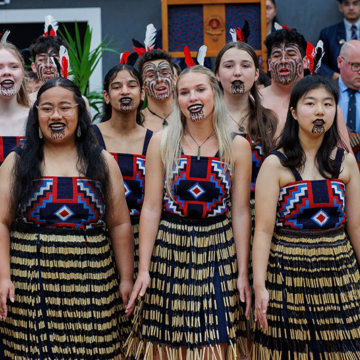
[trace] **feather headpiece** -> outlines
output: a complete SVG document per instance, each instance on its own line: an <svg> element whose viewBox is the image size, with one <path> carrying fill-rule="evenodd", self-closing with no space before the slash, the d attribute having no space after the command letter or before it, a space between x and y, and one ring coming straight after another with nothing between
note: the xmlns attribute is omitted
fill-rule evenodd
<svg viewBox="0 0 360 360"><path fill-rule="evenodd" d="M308 61L308 67L312 75L315 72L317 72L321 65L321 61L324 54L323 43L320 39L315 48L311 43L307 42L306 54Z"/></svg>
<svg viewBox="0 0 360 360"><path fill-rule="evenodd" d="M58 22L50 15L49 15L45 17L44 34L44 36L48 37L51 36L56 36L56 33L58 29Z"/></svg>
<svg viewBox="0 0 360 360"><path fill-rule="evenodd" d="M197 64L204 66L204 62L206 55L207 47L204 45L203 45L199 48L197 58ZM185 62L188 67L195 66L196 64L194 60L192 59L190 51L188 47L189 46L185 46L184 51L185 58Z"/></svg>
<svg viewBox="0 0 360 360"><path fill-rule="evenodd" d="M125 64L129 65L133 67L135 64L139 56L139 54L135 52L131 54L129 53L131 52L127 51L125 52L120 54L120 62L121 66L122 64L126 65Z"/></svg>
<svg viewBox="0 0 360 360"><path fill-rule="evenodd" d="M7 41L7 39L10 33L10 30L6 30L4 34L2 36L0 43L6 43Z"/></svg>
<svg viewBox="0 0 360 360"><path fill-rule="evenodd" d="M68 78L70 70L70 64L68 51L62 44L60 47L59 54L60 58L61 72L64 78Z"/></svg>
<svg viewBox="0 0 360 360"><path fill-rule="evenodd" d="M61 44L59 51L59 62L55 57L51 57L51 59L54 65L55 65L59 75L65 78L69 78L70 68L70 64L68 50L62 45Z"/></svg>
<svg viewBox="0 0 360 360"><path fill-rule="evenodd" d="M276 22L275 21L274 26L275 30L279 30L286 29L290 31L291 30L288 26L284 25L281 25Z"/></svg>
<svg viewBox="0 0 360 360"><path fill-rule="evenodd" d="M239 41L247 43L248 38L250 34L250 29L249 24L247 20L245 20L245 23L242 29L238 28L237 29L231 28L229 32L232 38L232 41L235 42Z"/></svg>
<svg viewBox="0 0 360 360"><path fill-rule="evenodd" d="M141 56L146 52L148 52L155 48L156 38L156 33L157 31L153 24L149 24L148 26L147 24L145 36L144 45L142 44L138 41L134 39L132 39L134 52L135 51L139 56Z"/></svg>

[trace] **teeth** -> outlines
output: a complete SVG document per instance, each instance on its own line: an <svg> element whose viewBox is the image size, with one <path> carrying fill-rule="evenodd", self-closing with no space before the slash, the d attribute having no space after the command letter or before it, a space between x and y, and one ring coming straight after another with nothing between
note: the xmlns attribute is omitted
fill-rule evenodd
<svg viewBox="0 0 360 360"><path fill-rule="evenodd" d="M49 126L52 128L60 128L64 127L64 124L53 124Z"/></svg>
<svg viewBox="0 0 360 360"><path fill-rule="evenodd" d="M187 109L191 112L196 112L201 110L203 106L199 105L194 105L192 106L191 106Z"/></svg>

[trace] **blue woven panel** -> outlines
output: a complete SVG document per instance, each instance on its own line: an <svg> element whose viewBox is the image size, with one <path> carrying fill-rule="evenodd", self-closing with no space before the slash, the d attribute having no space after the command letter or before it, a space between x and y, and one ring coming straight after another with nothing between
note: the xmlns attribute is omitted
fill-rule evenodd
<svg viewBox="0 0 360 360"><path fill-rule="evenodd" d="M249 22L250 30L250 36L248 40L248 44L252 46L254 49L259 50L261 49L261 23L260 8L260 4L235 4L231 5L226 5L226 42L232 41L229 32L230 28L243 28L245 19Z"/></svg>
<svg viewBox="0 0 360 360"><path fill-rule="evenodd" d="M198 51L199 47L204 44L204 39L203 35L204 31L203 24L203 9L202 5L190 6L185 6L177 5L168 7L169 47L169 52L182 52L185 46L187 45L191 51Z"/></svg>

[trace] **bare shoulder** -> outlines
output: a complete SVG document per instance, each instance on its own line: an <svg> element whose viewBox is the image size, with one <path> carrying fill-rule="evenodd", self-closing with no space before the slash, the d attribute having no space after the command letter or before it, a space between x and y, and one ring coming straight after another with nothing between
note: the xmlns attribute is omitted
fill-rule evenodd
<svg viewBox="0 0 360 360"><path fill-rule="evenodd" d="M355 175L358 176L359 170L358 164L354 155L345 151L343 161L341 165L341 169L339 177L340 181L341 180L346 184L350 181L351 177Z"/></svg>
<svg viewBox="0 0 360 360"><path fill-rule="evenodd" d="M262 165L263 167L264 165L267 167L275 167L279 170L283 168L282 164L281 163L280 159L277 155L273 154L269 154L264 161Z"/></svg>
<svg viewBox="0 0 360 360"><path fill-rule="evenodd" d="M119 169L119 167L117 163L111 154L107 151L103 149L102 149L101 153L105 160L108 166L110 171L114 170L115 169Z"/></svg>
<svg viewBox="0 0 360 360"><path fill-rule="evenodd" d="M0 167L0 178L3 182L5 179L9 179L12 175L16 160L19 155L14 151L12 151L6 158L5 160Z"/></svg>
<svg viewBox="0 0 360 360"><path fill-rule="evenodd" d="M242 136L238 135L234 137L233 141L233 145L235 152L240 151L247 151L251 150L251 147L249 142Z"/></svg>
<svg viewBox="0 0 360 360"><path fill-rule="evenodd" d="M153 146L152 147L156 146L160 146L161 142L164 132L164 130L162 130L153 134L153 135L150 140L149 146Z"/></svg>

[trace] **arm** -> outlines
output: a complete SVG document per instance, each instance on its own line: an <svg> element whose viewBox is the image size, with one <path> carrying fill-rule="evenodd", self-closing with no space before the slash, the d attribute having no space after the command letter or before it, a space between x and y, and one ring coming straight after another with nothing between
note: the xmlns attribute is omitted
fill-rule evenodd
<svg viewBox="0 0 360 360"><path fill-rule="evenodd" d="M6 319L7 313L7 309L6 302L8 297L12 303L14 302L15 296L15 289L10 277L10 240L9 229L12 223L11 206L12 180L12 171L17 155L13 151L6 159L0 168L0 204L1 202L0 211L0 318Z"/></svg>
<svg viewBox="0 0 360 360"><path fill-rule="evenodd" d="M116 264L121 279L119 288L121 296L125 305L127 304L132 290L134 269L134 242L133 235L128 208L126 202L124 188L124 184L119 167L110 154L103 150L102 153L105 157L109 170L109 192L107 196L107 208L105 216L105 220L109 233Z"/></svg>
<svg viewBox="0 0 360 360"><path fill-rule="evenodd" d="M349 152L353 154L353 151L350 144L349 135L347 127L345 121L344 116L340 107L341 106L337 106L337 123L341 139L347 147L349 151Z"/></svg>
<svg viewBox="0 0 360 360"><path fill-rule="evenodd" d="M150 262L157 234L162 210L164 174L164 170L160 152L160 147L162 132L159 132L151 138L147 152L145 174L146 172L144 203L141 210L139 236L139 273L132 292L129 304L126 311L130 316L131 310L138 295L143 296L149 284L150 279L149 272Z"/></svg>
<svg viewBox="0 0 360 360"><path fill-rule="evenodd" d="M252 157L250 144L242 137L238 136L233 140L234 150L234 166L232 178L232 185L231 198L232 208L231 212L232 220L232 225L236 250L239 273L237 283L240 294L240 298L242 302L246 302L246 309L245 316L249 321L251 304L251 291L249 283L248 265L249 261L250 246L251 228L250 201L250 190L252 165L251 161Z"/></svg>
<svg viewBox="0 0 360 360"><path fill-rule="evenodd" d="M340 175L340 179L343 180L346 185L345 194L345 209L347 216L347 222L346 227L349 235L350 241L353 247L358 262L360 265L360 206L359 208L360 200L360 175L355 157L351 154L346 154L343 163L343 171Z"/></svg>
<svg viewBox="0 0 360 360"><path fill-rule="evenodd" d="M278 199L280 188L280 175L282 168L280 161L276 156L269 156L264 162L257 178L255 204L255 216L256 220L254 241L252 254L253 258L254 290L255 288L255 321L260 320L261 327L267 328L266 312L269 299L269 295L265 287L266 275L270 249L275 223Z"/></svg>

